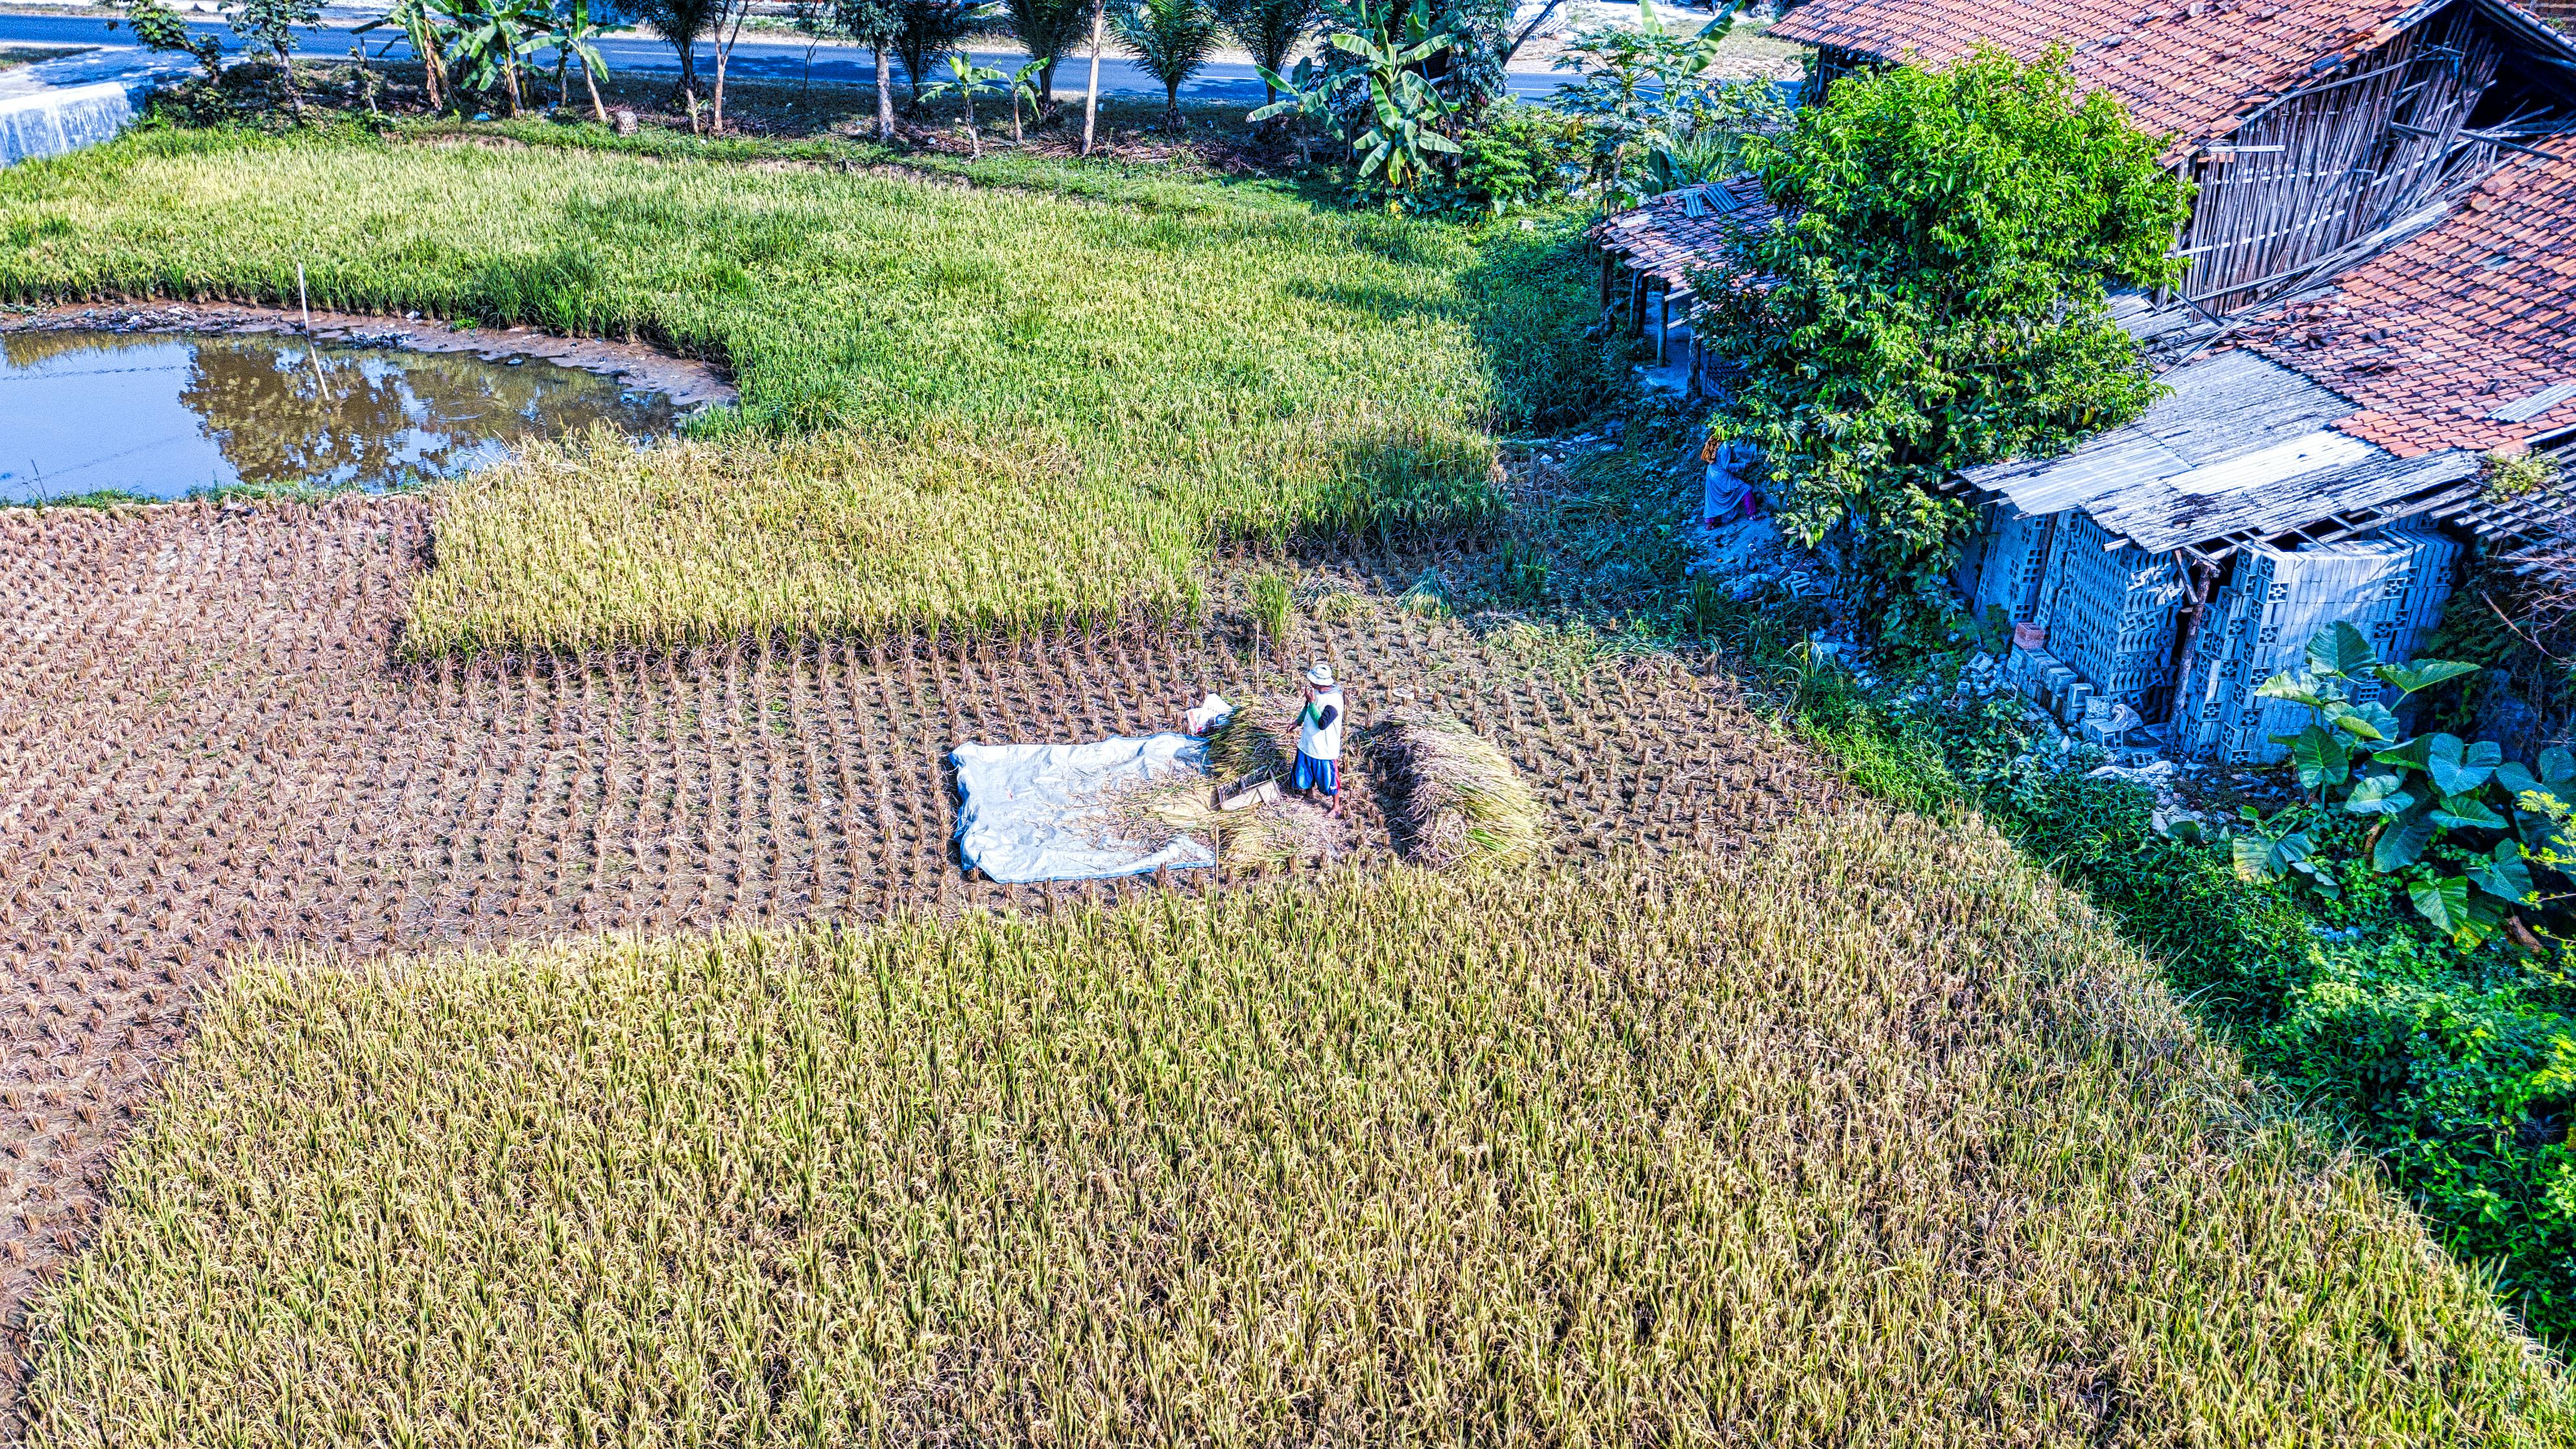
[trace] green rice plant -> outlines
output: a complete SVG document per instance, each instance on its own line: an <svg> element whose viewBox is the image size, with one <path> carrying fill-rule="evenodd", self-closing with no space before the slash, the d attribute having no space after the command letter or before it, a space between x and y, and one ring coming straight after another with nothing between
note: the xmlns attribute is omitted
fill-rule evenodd
<svg viewBox="0 0 2576 1449"><path fill-rule="evenodd" d="M1431 541L1482 528L1500 515L1491 432L1527 411L1519 362L1532 329L1582 330L1591 313L1578 267L1497 294L1484 274L1499 242L1474 228L1314 209L1291 191L1215 181L1110 193L1112 202L885 178L803 160L737 165L759 151L679 147L657 157L561 142L496 149L443 137L159 131L0 175L0 215L26 246L0 246L0 302L166 298L293 302L300 267L314 307L647 340L731 367L742 404L697 429L699 441L739 459L706 461L696 475L753 480L762 501L728 506L729 526L772 534L735 551L809 558L819 536L859 549L845 560L861 576L899 574L918 553L905 535L838 511L888 505L887 488L767 487L768 445L840 433L861 441L880 476L918 479L892 516L955 513L1002 490L929 456L1048 459L1049 495L1118 553L1157 561L1109 575L1121 611L1160 609L1181 556L1200 566L1222 542L1358 536ZM649 531L661 510L634 506L638 473L594 451L460 489L442 508L436 570L456 577L424 592L408 638L430 648L660 642L722 633L746 613L793 615L806 600L766 600L746 611L739 589L713 570L665 571L651 597L587 587L670 550ZM1005 505L1007 525L950 534L952 581L900 604L943 599L970 618L1052 611L1064 592L1048 542L1073 535ZM1550 245L1580 249L1576 228L1551 222Z"/></svg>
<svg viewBox="0 0 2576 1449"><path fill-rule="evenodd" d="M1500 748L1454 717L1408 707L1393 712L1373 743L1375 756L1389 766L1402 792L1401 833L1411 859L1433 867L1514 862L1528 858L1543 846L1547 811Z"/></svg>
<svg viewBox="0 0 2576 1449"><path fill-rule="evenodd" d="M1254 575L1248 586L1253 618L1262 637L1274 648L1286 643L1293 619L1294 601L1291 584L1286 574L1269 569Z"/></svg>
<svg viewBox="0 0 2576 1449"><path fill-rule="evenodd" d="M1739 856L1603 869L1328 875L1287 890L1163 896L1040 917L901 918L869 930L604 939L374 963L273 956L244 961L201 1007L157 1103L118 1157L92 1243L32 1304L22 1434L32 1447L541 1445L1508 1443L2502 1445L2569 1443L2569 1389L2374 1175L2278 1115L2086 908L1982 830L1865 814L1808 823Z"/></svg>
<svg viewBox="0 0 2576 1449"><path fill-rule="evenodd" d="M1399 597L1398 606L1408 613L1431 618L1446 618L1453 612L1452 597L1445 577L1437 565L1425 569Z"/></svg>
<svg viewBox="0 0 2576 1449"><path fill-rule="evenodd" d="M1318 621L1327 625L1342 623L1365 615L1369 606L1360 593L1339 581L1324 576L1309 580L1297 590L1296 601L1299 608Z"/></svg>

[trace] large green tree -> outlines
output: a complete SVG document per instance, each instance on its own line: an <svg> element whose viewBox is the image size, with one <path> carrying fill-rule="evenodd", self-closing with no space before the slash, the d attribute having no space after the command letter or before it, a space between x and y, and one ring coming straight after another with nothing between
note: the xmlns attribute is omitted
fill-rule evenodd
<svg viewBox="0 0 2576 1449"><path fill-rule="evenodd" d="M1764 451L1774 506L1786 525L1808 542L1841 541L1860 587L1861 615L1893 643L1921 640L1945 625L1951 606L1946 581L1970 510L1936 486L1958 468L2061 449L2087 433L2133 420L2159 392L2132 341L2109 316L2108 287L2167 283L2180 272L2167 252L2188 208L2189 188L2157 166L2158 140L2136 130L2107 93L2079 94L2062 52L2027 65L1988 49L1938 71L1905 66L1845 77L1780 135L1747 138L1745 159L1783 215L1735 240L1722 273L1699 279L1712 308L1705 340L1732 377L1714 429Z"/></svg>

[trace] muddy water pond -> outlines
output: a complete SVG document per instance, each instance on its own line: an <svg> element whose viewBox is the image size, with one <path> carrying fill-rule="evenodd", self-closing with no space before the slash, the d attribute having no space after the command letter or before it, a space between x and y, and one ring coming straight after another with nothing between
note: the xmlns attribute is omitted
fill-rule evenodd
<svg viewBox="0 0 2576 1449"><path fill-rule="evenodd" d="M56 330L0 334L0 502L26 503L107 493L166 499L245 484L382 489L454 475L502 458L526 440L578 434L603 423L638 442L671 434L679 416L668 396L624 386L615 378L535 359L489 359L473 354L339 344L271 334L201 336Z"/></svg>

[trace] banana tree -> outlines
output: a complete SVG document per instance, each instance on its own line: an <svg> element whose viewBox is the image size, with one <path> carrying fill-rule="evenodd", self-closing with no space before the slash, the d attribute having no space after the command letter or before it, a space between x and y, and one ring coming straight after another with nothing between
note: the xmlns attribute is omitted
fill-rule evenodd
<svg viewBox="0 0 2576 1449"><path fill-rule="evenodd" d="M455 25L451 17L425 0L396 0L387 14L353 27L352 33L361 35L384 27L396 28L423 65L427 98L432 112L444 109L445 53ZM393 47L390 38L378 55L381 60Z"/></svg>
<svg viewBox="0 0 2576 1449"><path fill-rule="evenodd" d="M1354 27L1328 35L1326 64L1303 59L1290 77L1260 69L1265 85L1286 93L1286 98L1252 112L1247 119L1256 123L1291 114L1306 114L1353 151L1360 183L1380 176L1393 193L1411 192L1434 173L1436 156L1461 154L1460 146L1437 128L1458 109L1424 74L1428 62L1452 48L1456 38L1447 32L1431 33L1430 9L1420 0L1399 16L1392 8L1377 10L1363 0L1349 11Z"/></svg>
<svg viewBox="0 0 2576 1449"><path fill-rule="evenodd" d="M964 53L953 53L944 58L950 76L922 90L919 99L926 102L954 95L961 100L964 124L970 139L970 155L980 159L980 139L974 116L974 96L988 84L1009 81L1011 77L998 69L976 65Z"/></svg>
<svg viewBox="0 0 2576 1449"><path fill-rule="evenodd" d="M453 24L447 55L461 84L476 91L502 90L512 115L523 108L519 74L521 61L538 47L551 24L545 10L533 0L458 0L447 10Z"/></svg>
<svg viewBox="0 0 2576 1449"><path fill-rule="evenodd" d="M579 62L596 121L605 125L608 119L595 79L609 70L596 42L603 30L592 18L589 0L567 0L549 13L547 40L556 49L557 108L568 109L568 68L572 62Z"/></svg>
<svg viewBox="0 0 2576 1449"><path fill-rule="evenodd" d="M2300 877L2331 896L2336 886L2313 859L2319 835L2339 825L2361 825L2371 869L2404 879L2409 900L2428 921L2466 948L2489 937L2516 907L2538 903L2533 864L2564 874L2575 854L2564 837L2565 802L2576 802L2576 759L2563 749L2544 750L2533 767L2505 759L2499 745L2439 732L2407 738L2393 710L2375 696L2382 685L2402 699L2477 672L2474 665L2436 660L2384 664L2355 627L2340 622L2312 638L2303 670L2276 675L2258 688L2258 696L2301 704L2313 712L2312 722L2295 734L2278 735L2309 802L2266 819L2251 810L2232 844L2237 869L2254 878Z"/></svg>
<svg viewBox="0 0 2576 1449"><path fill-rule="evenodd" d="M1046 73L1054 63L1054 57L1030 59L1005 78L1012 105L1012 138L1015 145L1023 143L1022 115L1024 104L1032 115L1038 114L1043 100Z"/></svg>

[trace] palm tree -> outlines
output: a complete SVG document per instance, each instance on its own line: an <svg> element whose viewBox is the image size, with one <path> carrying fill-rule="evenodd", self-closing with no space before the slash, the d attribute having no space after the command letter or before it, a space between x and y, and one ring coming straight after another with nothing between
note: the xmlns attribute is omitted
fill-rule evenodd
<svg viewBox="0 0 2576 1449"><path fill-rule="evenodd" d="M1089 6L1085 0L1005 0L1007 27L1037 65L1036 90L1041 105L1052 102L1052 81L1059 58L1079 48L1089 22Z"/></svg>
<svg viewBox="0 0 2576 1449"><path fill-rule="evenodd" d="M1318 0L1214 0L1225 32L1250 55L1265 78L1265 105L1277 96L1266 77L1286 72L1287 58L1310 29L1319 14Z"/></svg>
<svg viewBox="0 0 2576 1449"><path fill-rule="evenodd" d="M1111 20L1121 43L1137 56L1141 68L1166 86L1168 119L1176 126L1180 121L1176 92L1203 65L1218 42L1220 28L1217 16L1206 0L1132 0L1114 13Z"/></svg>

